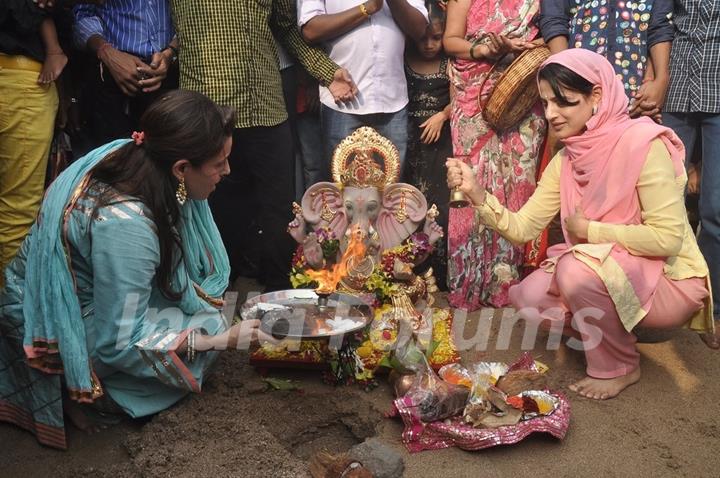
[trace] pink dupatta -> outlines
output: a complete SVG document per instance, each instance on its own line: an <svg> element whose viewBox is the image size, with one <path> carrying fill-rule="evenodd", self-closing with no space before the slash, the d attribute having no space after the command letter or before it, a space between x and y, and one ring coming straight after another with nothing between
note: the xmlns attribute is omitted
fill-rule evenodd
<svg viewBox="0 0 720 478"><path fill-rule="evenodd" d="M603 56L584 49L568 49L550 57L543 65L554 63L562 65L602 88L602 98L596 113L587 123L585 132L565 140L565 157L562 165L560 183L563 232L568 248L574 246L564 224L564 219L573 214L578 205L589 220L612 224L634 225L642 223L641 208L636 187L652 141L660 138L670 153L677 177L684 175L684 146L672 130L657 124L647 117L632 120L628 114L628 101L621 81L616 77L612 66ZM621 246L614 245L609 255L619 265L633 289L643 312L627 326L629 331L649 309L654 291L661 276L666 258L634 256Z"/></svg>

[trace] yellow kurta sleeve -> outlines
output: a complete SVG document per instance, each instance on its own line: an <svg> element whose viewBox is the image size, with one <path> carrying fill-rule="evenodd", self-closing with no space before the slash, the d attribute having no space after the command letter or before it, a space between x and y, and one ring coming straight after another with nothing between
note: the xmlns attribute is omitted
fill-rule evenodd
<svg viewBox="0 0 720 478"><path fill-rule="evenodd" d="M501 205L498 199L487 192L485 201L482 205L476 206L476 210L482 224L493 229L509 241L516 244L522 244L536 238L547 226L557 214L560 209L560 174L563 154L561 150L551 161L546 168L533 194L522 208L518 212L513 212Z"/></svg>
<svg viewBox="0 0 720 478"><path fill-rule="evenodd" d="M678 255L682 245L685 228L686 213L682 191L683 185L678 182L669 152L661 140L656 139L651 144L645 164L642 170L636 187L641 207L642 225L618 225L591 221L588 230L588 243L617 243L634 255L656 257L669 257Z"/></svg>

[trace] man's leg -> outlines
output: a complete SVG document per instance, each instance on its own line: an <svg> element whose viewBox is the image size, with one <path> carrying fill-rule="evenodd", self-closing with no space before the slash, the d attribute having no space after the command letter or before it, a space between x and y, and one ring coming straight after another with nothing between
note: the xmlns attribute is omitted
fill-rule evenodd
<svg viewBox="0 0 720 478"><path fill-rule="evenodd" d="M294 199L294 160L290 124L286 121L276 126L245 128L238 130L243 146L242 171L238 172L246 176L254 184L252 201L235 204L234 209L249 209L249 216L257 220L259 227L257 243L261 252L260 263L260 279L266 286L266 290L278 290L290 287L288 275L295 242L287 232L288 223L292 220L292 203Z"/></svg>
<svg viewBox="0 0 720 478"><path fill-rule="evenodd" d="M209 196L209 202L213 215L229 257L231 268L231 282L240 275L249 276L255 276L257 265L247 263L246 256L251 249L250 242L254 240L255 234L250 229L252 210L250 203L252 195L252 183L248 177L246 153L247 146L244 140L243 128L233 130L233 145L228 159L231 171L230 175L224 178L217 186L215 192Z"/></svg>
<svg viewBox="0 0 720 478"><path fill-rule="evenodd" d="M407 148L408 126L407 108L406 107L397 112L392 113L372 115L373 119L371 124L380 134L388 138L398 149L401 165L401 173L405 160Z"/></svg>
<svg viewBox="0 0 720 478"><path fill-rule="evenodd" d="M297 68L294 64L281 70L280 71L283 95L293 140L294 172L294 180L295 198L299 203L305 188L304 180L302 172L303 165L298 135L297 91L298 93Z"/></svg>
<svg viewBox="0 0 720 478"><path fill-rule="evenodd" d="M130 119L128 99L118 87L109 71L105 68L101 69L98 63L94 71L95 76L90 89L90 96L89 101L92 106L90 110L89 125L92 149L119 138L129 138L133 130L133 126Z"/></svg>
<svg viewBox="0 0 720 478"><path fill-rule="evenodd" d="M702 146L702 161L699 206L701 225L698 241L699 245L709 267L713 298L715 302L714 311L715 320L720 320L720 276L720 114L703 114L701 122Z"/></svg>
<svg viewBox="0 0 720 478"><path fill-rule="evenodd" d="M321 174L322 180L330 180L331 173L330 169L333 154L338 144L358 128L364 125L363 121L364 115L355 115L334 110L324 105L321 105L321 122L325 151Z"/></svg>
<svg viewBox="0 0 720 478"><path fill-rule="evenodd" d="M683 143L686 150L685 165L688 167L693 154L699 126L696 114L690 113L673 113L663 112L663 125L670 128L676 133Z"/></svg>
<svg viewBox="0 0 720 478"><path fill-rule="evenodd" d="M4 283L4 269L12 260L34 221L42 199L49 149L52 141L56 114L58 106L58 97L55 85L43 86L37 84L38 72L3 68L0 72L0 288Z"/></svg>
<svg viewBox="0 0 720 478"><path fill-rule="evenodd" d="M308 112L299 115L297 124L299 141L303 166L302 170L304 178L304 189L316 183L327 179L328 173L325 166L323 147L323 138L319 115ZM298 193L301 197L304 191L299 191Z"/></svg>

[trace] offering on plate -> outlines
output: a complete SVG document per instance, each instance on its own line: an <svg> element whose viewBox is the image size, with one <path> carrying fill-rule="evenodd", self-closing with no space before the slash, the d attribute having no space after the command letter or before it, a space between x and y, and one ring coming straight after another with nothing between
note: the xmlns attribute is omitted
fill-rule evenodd
<svg viewBox="0 0 720 478"><path fill-rule="evenodd" d="M545 375L532 370L514 370L500 377L496 383L497 388L510 396L517 395L523 392L531 390L542 390L546 388L547 382Z"/></svg>
<svg viewBox="0 0 720 478"><path fill-rule="evenodd" d="M478 450L495 446L517 443L532 433L539 432L548 433L560 439L564 437L569 426L570 404L563 394L546 390L544 377L537 377L548 370L533 360L529 353L525 353L516 362L509 366L501 363L483 362L464 367L457 364L441 369L440 376L448 380L447 385L468 390L468 388L459 384L466 381L469 375L473 380L464 408L444 419L437 419L438 413L427 413L437 411L439 403L431 392L442 388L430 380L417 383L425 386L425 394L410 392L394 401L395 409L404 422L403 441L411 452L440 449L455 446L468 450ZM510 396L501 389L501 385L507 390L520 392ZM528 387L543 387L539 389L522 390ZM520 371L534 373L515 373ZM436 421L425 421L432 418Z"/></svg>
<svg viewBox="0 0 720 478"><path fill-rule="evenodd" d="M543 391L535 390L530 390L514 396L507 397L506 402L515 408L522 411L522 419L526 420L540 416L546 416L556 410L559 405L559 400L551 394Z"/></svg>
<svg viewBox="0 0 720 478"><path fill-rule="evenodd" d="M493 428L509 425L516 425L522 418L522 410L518 409L507 403L507 397L503 392L492 386L485 386L486 384L475 384L473 388L473 392L463 412L464 420L476 427Z"/></svg>
<svg viewBox="0 0 720 478"><path fill-rule="evenodd" d="M456 385L460 385L468 388L472 388L473 381L468 369L457 363L453 363L441 367L437 374L445 381Z"/></svg>

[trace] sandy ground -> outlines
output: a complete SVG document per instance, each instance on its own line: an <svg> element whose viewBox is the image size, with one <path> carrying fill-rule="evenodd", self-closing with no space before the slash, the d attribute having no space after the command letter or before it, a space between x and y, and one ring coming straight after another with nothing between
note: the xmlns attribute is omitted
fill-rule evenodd
<svg viewBox="0 0 720 478"><path fill-rule="evenodd" d="M317 372L273 370L269 376L297 380L303 391L267 391L261 377L247 363L247 355L241 352L225 352L202 394L189 397L176 406L143 423L127 421L91 436L70 428L68 452L59 452L39 446L30 434L0 423L0 476L141 476L200 476L307 477L307 458L317 450L343 451L371 436L378 436L405 457L405 477L457 477L502 476L566 477L592 473L596 476L720 476L720 404L720 354L705 347L695 334L685 330L669 333L662 342L640 345L643 378L616 399L600 402L584 399L567 390L568 385L583 376L584 364L582 354L563 347L547 352L542 334L532 354L550 366L549 380L552 387L566 392L572 401L572 417L569 432L563 441L537 434L517 445L473 452L450 449L409 455L400 441L401 421L382 417L390 407L393 392L381 377L379 388L367 393L354 387L336 388L323 384ZM497 351L494 343L499 323L495 320L488 350L464 350L463 360L513 361L521 351L522 326L516 326L509 350ZM473 313L465 337L471 337L480 315Z"/></svg>

